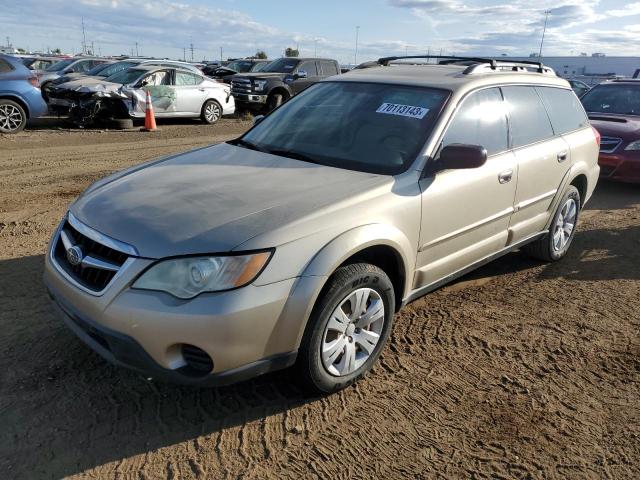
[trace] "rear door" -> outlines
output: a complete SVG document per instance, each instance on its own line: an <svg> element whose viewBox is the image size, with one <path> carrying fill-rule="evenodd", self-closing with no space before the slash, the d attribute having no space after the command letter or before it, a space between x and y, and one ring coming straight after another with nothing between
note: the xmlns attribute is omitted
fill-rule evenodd
<svg viewBox="0 0 640 480"><path fill-rule="evenodd" d="M422 200L422 219L415 284L415 288L427 286L480 260L500 250L507 244L509 220L512 214L517 181L515 158L508 145L508 134L506 108L499 88L493 87L471 93L458 107L443 137L442 147L456 143L480 145L486 148L488 156L486 163L478 168L440 171L421 180Z"/></svg>
<svg viewBox="0 0 640 480"><path fill-rule="evenodd" d="M206 90L202 85L204 78L193 73L176 70L175 77L175 87L177 98L177 112L184 114L184 113L199 114L205 99L206 94Z"/></svg>
<svg viewBox="0 0 640 480"><path fill-rule="evenodd" d="M320 66L321 70L321 76L324 78L340 74L339 73L338 68L336 63L332 61L326 60L322 60L318 62Z"/></svg>
<svg viewBox="0 0 640 480"><path fill-rule="evenodd" d="M549 218L551 204L567 171L571 168L571 153L565 140L554 132L551 122L540 96L534 86L507 86L502 88L509 114L511 140L517 163L518 178L514 213L511 220L511 243L515 243L543 230Z"/></svg>

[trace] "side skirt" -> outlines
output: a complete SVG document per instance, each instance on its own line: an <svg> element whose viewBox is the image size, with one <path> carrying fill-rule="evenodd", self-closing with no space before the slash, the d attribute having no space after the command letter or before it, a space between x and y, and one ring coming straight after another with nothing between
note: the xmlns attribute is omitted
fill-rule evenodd
<svg viewBox="0 0 640 480"><path fill-rule="evenodd" d="M401 308L405 306L409 303L427 294L476 269L491 262L496 259L540 238L549 232L545 230L537 233L515 244L506 247L470 265L428 285L424 286L412 291L402 302Z"/></svg>

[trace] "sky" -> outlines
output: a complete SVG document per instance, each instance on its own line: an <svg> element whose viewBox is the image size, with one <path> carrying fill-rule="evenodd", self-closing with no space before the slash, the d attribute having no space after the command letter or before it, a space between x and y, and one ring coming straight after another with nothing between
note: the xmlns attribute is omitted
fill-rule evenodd
<svg viewBox="0 0 640 480"><path fill-rule="evenodd" d="M104 55L131 54L137 52L141 55L175 58L191 57L190 45L194 44L194 60L219 59L222 51L223 58L249 56L262 49L272 58L282 56L286 47L298 47L302 56L323 56L335 58L342 63L361 62L391 55L438 53L462 55L509 55L526 56L539 50L547 11L548 16L543 55L574 55L599 52L609 55L640 55L638 36L640 32L640 1L604 0L268 0L0 0L0 43L6 44L8 38L14 46L35 51L58 48L69 53L81 52L83 18L87 45L93 44L95 52ZM356 57L356 35L359 39Z"/></svg>

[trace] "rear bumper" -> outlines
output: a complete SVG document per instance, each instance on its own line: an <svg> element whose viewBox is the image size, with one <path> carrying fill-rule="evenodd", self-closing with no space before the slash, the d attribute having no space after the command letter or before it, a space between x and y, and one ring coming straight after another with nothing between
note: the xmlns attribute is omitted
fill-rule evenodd
<svg viewBox="0 0 640 480"><path fill-rule="evenodd" d="M600 153L598 162L600 166L600 177L621 182L636 183L640 183L640 152L626 152L624 153Z"/></svg>

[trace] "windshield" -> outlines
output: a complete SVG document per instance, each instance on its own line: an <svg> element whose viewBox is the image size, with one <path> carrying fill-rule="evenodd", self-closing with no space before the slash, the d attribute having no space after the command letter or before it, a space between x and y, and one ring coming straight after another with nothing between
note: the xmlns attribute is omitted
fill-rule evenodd
<svg viewBox="0 0 640 480"><path fill-rule="evenodd" d="M270 62L258 62L252 67L251 72L257 72L264 71L267 66L270 65Z"/></svg>
<svg viewBox="0 0 640 480"><path fill-rule="evenodd" d="M115 83L126 85L130 84L136 81L145 72L137 69L128 69L114 74L106 78L105 81Z"/></svg>
<svg viewBox="0 0 640 480"><path fill-rule="evenodd" d="M55 63L47 68L46 71L50 72L59 71L65 68L75 61L74 59L66 59L68 60L63 60L59 62Z"/></svg>
<svg viewBox="0 0 640 480"><path fill-rule="evenodd" d="M226 67L226 68L237 71L237 72L242 73L248 72L251 68L253 64L253 62L249 61L231 61Z"/></svg>
<svg viewBox="0 0 640 480"><path fill-rule="evenodd" d="M299 60L291 58L281 58L270 63L262 70L263 72L278 73L292 73L299 61Z"/></svg>
<svg viewBox="0 0 640 480"><path fill-rule="evenodd" d="M335 167L381 174L396 174L406 170L416 157L429 136L449 93L443 90L397 85L348 82L324 82L311 87L266 117L235 144L269 153Z"/></svg>
<svg viewBox="0 0 640 480"><path fill-rule="evenodd" d="M100 74L101 76L108 77L117 73L125 70L133 66L138 65L138 63L125 61L122 61L111 64L103 70Z"/></svg>
<svg viewBox="0 0 640 480"><path fill-rule="evenodd" d="M101 64L97 65L88 71L87 71L86 75L91 76L96 75L111 65L112 64L106 63Z"/></svg>
<svg viewBox="0 0 640 480"><path fill-rule="evenodd" d="M581 100L587 112L607 113L629 115L640 115L640 85L624 84L609 84L596 86L584 95Z"/></svg>

